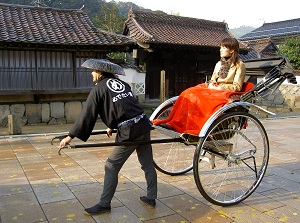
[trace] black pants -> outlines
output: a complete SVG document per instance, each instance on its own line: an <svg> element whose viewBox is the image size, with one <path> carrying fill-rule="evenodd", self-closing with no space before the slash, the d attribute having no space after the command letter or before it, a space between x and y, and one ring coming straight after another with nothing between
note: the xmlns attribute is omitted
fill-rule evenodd
<svg viewBox="0 0 300 223"><path fill-rule="evenodd" d="M115 147L112 152L109 156L107 160L105 165L105 169L104 186L100 201L101 205L106 207L110 205L118 184L118 174L123 165L132 153L136 150L139 161L141 165L141 169L145 172L145 176L147 184L147 197L150 199L157 199L157 174L153 162L153 158L152 147L150 143L145 145L141 145L119 146ZM136 123L132 122L119 128L116 138L116 142L131 141L143 141L150 140L150 130L151 126L147 120L147 116Z"/></svg>

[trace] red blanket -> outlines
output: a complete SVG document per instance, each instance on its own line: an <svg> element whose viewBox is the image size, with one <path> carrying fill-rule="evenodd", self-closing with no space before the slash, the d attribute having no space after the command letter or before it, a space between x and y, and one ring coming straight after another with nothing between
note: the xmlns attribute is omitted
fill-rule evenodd
<svg viewBox="0 0 300 223"><path fill-rule="evenodd" d="M202 127L211 115L219 109L230 101L230 97L234 95L240 95L251 88L254 84L248 83L246 85L244 84L242 92L236 92L225 90L221 90L209 89L206 84L200 84L194 87L189 88L181 93L174 106L173 107L171 112L167 119L161 120L156 119L151 122L155 125L159 125L165 123L173 129L180 133L187 133L197 135L199 134Z"/></svg>

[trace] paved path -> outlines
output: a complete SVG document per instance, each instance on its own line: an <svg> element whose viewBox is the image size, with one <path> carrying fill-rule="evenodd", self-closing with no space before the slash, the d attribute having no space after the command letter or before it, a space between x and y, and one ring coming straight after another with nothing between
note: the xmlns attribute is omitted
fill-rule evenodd
<svg viewBox="0 0 300 223"><path fill-rule="evenodd" d="M97 203L102 190L104 170L103 165L112 147L102 148L90 148L71 150L65 150L60 157L57 153L57 147L50 144L50 139L54 136L47 133L52 132L67 132L70 126L45 126L28 126L25 133L39 133L38 135L0 136L0 223L20 222L24 223L69 222L121 222L136 223L140 222L153 223L168 222L172 223L197 222L255 222L259 223L270 222L282 222L295 223L300 221L300 118L283 118L277 119L261 120L268 133L271 151L268 169L262 183L250 197L240 204L230 207L221 207L213 205L205 200L196 188L192 172L181 176L172 177L158 172L159 182L157 207L153 209L144 206L138 200L140 196L145 194L145 181L135 153L129 159L120 172L118 188L112 203L112 213L91 217L83 215L83 209ZM88 143L102 142L108 139L98 135L90 138ZM80 141L75 139L73 143L81 143Z"/></svg>

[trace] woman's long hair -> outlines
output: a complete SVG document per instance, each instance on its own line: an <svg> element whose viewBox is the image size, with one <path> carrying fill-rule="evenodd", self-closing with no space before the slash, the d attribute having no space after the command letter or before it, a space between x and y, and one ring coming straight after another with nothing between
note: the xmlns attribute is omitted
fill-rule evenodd
<svg viewBox="0 0 300 223"><path fill-rule="evenodd" d="M234 52L232 54L230 59L231 59L233 65L236 65L239 61L239 56L238 58L239 50L239 42L234 38L226 38L222 40L220 46L223 46L229 49L230 50L234 50Z"/></svg>

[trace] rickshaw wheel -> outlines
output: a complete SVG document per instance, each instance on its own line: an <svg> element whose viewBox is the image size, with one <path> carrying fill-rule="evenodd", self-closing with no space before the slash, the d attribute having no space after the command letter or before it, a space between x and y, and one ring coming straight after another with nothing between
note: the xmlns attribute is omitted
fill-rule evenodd
<svg viewBox="0 0 300 223"><path fill-rule="evenodd" d="M197 187L203 197L214 204L222 206L228 206L236 204L242 201L252 194L259 185L263 178L267 167L269 156L269 143L266 131L260 121L254 116L245 112L232 112L221 116L209 127L205 136L200 138L199 143L195 152L193 165L194 177Z"/></svg>
<svg viewBox="0 0 300 223"><path fill-rule="evenodd" d="M179 142L174 142L170 143L152 144L153 149L154 167L159 171L165 174L173 176L178 175L184 174L192 170L193 166L193 158L196 146L194 145L187 145L183 143ZM174 97L164 102L163 106L158 107L153 113L154 115L151 116L150 120L157 119L166 119L170 113L173 106L176 100ZM154 129L151 133L151 139L165 138L174 137L174 135Z"/></svg>

